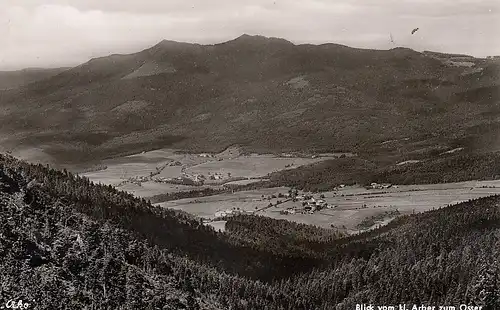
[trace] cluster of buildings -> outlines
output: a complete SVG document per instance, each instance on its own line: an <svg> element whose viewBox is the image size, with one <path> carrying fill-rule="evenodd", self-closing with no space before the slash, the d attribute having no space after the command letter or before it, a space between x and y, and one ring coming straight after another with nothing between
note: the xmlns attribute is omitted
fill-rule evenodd
<svg viewBox="0 0 500 310"><path fill-rule="evenodd" d="M200 157L205 158L213 158L218 160L216 161L221 161L224 159L222 158L217 158L217 156L213 154L201 153L203 154L199 154Z"/></svg>
<svg viewBox="0 0 500 310"><path fill-rule="evenodd" d="M212 174L210 173L206 176L202 174L190 174L182 171L180 176L172 178L170 177L156 177L152 180L158 183L168 183L188 185L203 185L207 180L214 181L224 180L231 177L230 173L226 174L221 174L223 173L217 172Z"/></svg>
<svg viewBox="0 0 500 310"><path fill-rule="evenodd" d="M154 179L155 182L160 183L180 184L183 185L203 185L206 179L203 175L192 175L182 174L184 175L178 177L172 178L158 177Z"/></svg>
<svg viewBox="0 0 500 310"><path fill-rule="evenodd" d="M386 183L382 184L376 183L374 182L369 185L365 187L368 189L387 189L392 187L396 187L391 184Z"/></svg>
<svg viewBox="0 0 500 310"><path fill-rule="evenodd" d="M215 155L211 154L203 153L198 155L201 157L204 158L215 158Z"/></svg>
<svg viewBox="0 0 500 310"><path fill-rule="evenodd" d="M237 215L247 213L253 213L253 211L245 211L238 208L232 208L234 209L219 210L215 212L215 218L219 218L224 217Z"/></svg>
<svg viewBox="0 0 500 310"><path fill-rule="evenodd" d="M294 214L298 213L305 214L312 214L317 211L328 208L328 209L335 208L335 205L330 205L323 199L315 199L314 197L306 195L299 195L294 198L297 200L302 201L302 207L293 208L289 208L282 211L281 210L281 214Z"/></svg>
<svg viewBox="0 0 500 310"><path fill-rule="evenodd" d="M132 177L119 183L117 186L121 186L127 183L136 184L134 185L142 186L142 183L150 180L150 178L146 176L135 176L137 177Z"/></svg>
<svg viewBox="0 0 500 310"><path fill-rule="evenodd" d="M222 180L224 179L224 175L221 173L217 172L214 174L210 174L209 172L209 179L212 180Z"/></svg>

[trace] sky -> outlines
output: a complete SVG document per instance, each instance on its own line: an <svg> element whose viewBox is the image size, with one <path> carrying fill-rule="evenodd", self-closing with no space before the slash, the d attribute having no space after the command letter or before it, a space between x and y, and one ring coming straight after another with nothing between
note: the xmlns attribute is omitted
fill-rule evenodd
<svg viewBox="0 0 500 310"><path fill-rule="evenodd" d="M209 0L0 0L0 70L13 70L29 67L44 67L75 66L92 58L118 53L133 53L149 47L164 39L205 44L213 44L233 39L244 33L284 38L297 44L306 43L320 44L328 42L363 48L388 49L399 46L411 48L419 51L427 50L466 54L481 57L500 54L500 40L498 36L500 24L500 0L494 0ZM411 30L418 27L418 31L411 36Z"/></svg>

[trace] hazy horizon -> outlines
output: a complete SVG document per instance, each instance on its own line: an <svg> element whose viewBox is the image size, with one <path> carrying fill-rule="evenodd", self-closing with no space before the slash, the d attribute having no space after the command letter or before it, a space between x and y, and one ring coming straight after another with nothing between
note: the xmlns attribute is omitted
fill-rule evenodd
<svg viewBox="0 0 500 310"><path fill-rule="evenodd" d="M212 44L228 41L245 33L249 34L283 38L297 44L308 43L312 44L333 43L359 48L386 50L397 47L405 47L420 51L427 50L446 53L463 54L479 57L500 55L500 41L497 37L497 30L500 25L500 2L493 0L438 0L386 0L382 3L374 0L341 0L333 2L322 0L301 1L297 0L270 0L242 1L216 0L210 3L199 0L186 1L176 0L165 1L155 0L134 1L63 0L4 0L0 5L0 34L6 43L0 45L0 70L4 71L28 68L47 68L75 66L93 58L116 54L134 53L152 46L164 39L191 43ZM410 34L413 28L420 28L415 34Z"/></svg>

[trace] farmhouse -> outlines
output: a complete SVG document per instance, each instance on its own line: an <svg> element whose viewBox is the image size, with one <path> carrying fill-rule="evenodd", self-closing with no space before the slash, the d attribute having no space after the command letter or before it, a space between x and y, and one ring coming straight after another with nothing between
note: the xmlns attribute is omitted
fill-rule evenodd
<svg viewBox="0 0 500 310"><path fill-rule="evenodd" d="M320 199L320 200L317 201L316 204L318 206L321 208L326 208L327 206L327 204L325 200Z"/></svg>
<svg viewBox="0 0 500 310"><path fill-rule="evenodd" d="M215 217L223 217L227 215L225 211L216 211L215 213Z"/></svg>
<svg viewBox="0 0 500 310"><path fill-rule="evenodd" d="M190 177L193 181L198 182L202 182L206 180L206 177L202 174L196 174L198 175L190 176Z"/></svg>
<svg viewBox="0 0 500 310"><path fill-rule="evenodd" d="M231 216L236 215L247 212L242 210L241 211L238 207L237 209L233 208L234 209L219 210L215 212L215 216L216 218L221 217ZM247 213L251 213L253 212L249 212Z"/></svg>
<svg viewBox="0 0 500 310"><path fill-rule="evenodd" d="M289 209L286 209L282 211L281 210L281 214L295 214L296 212L296 210L292 208L287 208Z"/></svg>
<svg viewBox="0 0 500 310"><path fill-rule="evenodd" d="M391 185L393 184L384 183L386 184L379 184L375 182L374 182L370 184L371 185L366 188L371 189L387 189L393 186Z"/></svg>
<svg viewBox="0 0 500 310"><path fill-rule="evenodd" d="M312 207L316 207L316 205L317 205L315 201L309 201L308 203L307 201L307 206Z"/></svg>
<svg viewBox="0 0 500 310"><path fill-rule="evenodd" d="M223 217L233 215L234 211L230 209L226 209L228 210L222 210L216 211L215 216L216 217Z"/></svg>

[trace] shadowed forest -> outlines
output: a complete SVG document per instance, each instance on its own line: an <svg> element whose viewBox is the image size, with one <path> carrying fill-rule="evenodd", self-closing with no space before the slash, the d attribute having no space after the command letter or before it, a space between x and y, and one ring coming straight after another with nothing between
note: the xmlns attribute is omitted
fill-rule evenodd
<svg viewBox="0 0 500 310"><path fill-rule="evenodd" d="M467 304L482 305L486 309L497 309L500 302L500 197L496 196L471 201L419 214L399 217L386 226L364 233L346 237L330 230L262 217L247 215L230 218L225 233L216 232L187 213L154 207L149 202L108 186L98 185L67 171L58 171L46 166L29 164L3 155L0 159L0 199L2 226L0 233L1 279L0 296L6 300L13 298L32 300L37 309L269 309L352 309L359 303L385 305L398 303L441 305Z"/></svg>

